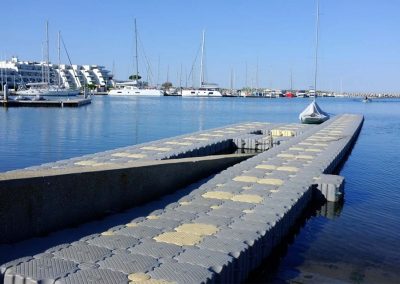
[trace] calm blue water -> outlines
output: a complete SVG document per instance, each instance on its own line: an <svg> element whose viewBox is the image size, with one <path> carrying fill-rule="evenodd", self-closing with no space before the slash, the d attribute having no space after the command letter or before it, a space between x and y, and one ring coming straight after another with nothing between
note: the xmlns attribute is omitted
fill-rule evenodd
<svg viewBox="0 0 400 284"><path fill-rule="evenodd" d="M340 174L346 178L345 201L342 209L335 218L330 219L323 216L315 216L309 219L290 245L272 278L260 275L260 281L294 281L307 283L330 282L334 279L357 283L397 283L400 277L400 100L376 100L368 105L352 99L318 99L325 111L334 114L347 112L363 114L365 118L363 129L355 146ZM309 99L254 99L232 98L198 99L173 97L151 98L124 98L96 97L91 105L79 108L0 108L0 172L96 152L234 123L248 121L297 122L297 115L309 104Z"/></svg>

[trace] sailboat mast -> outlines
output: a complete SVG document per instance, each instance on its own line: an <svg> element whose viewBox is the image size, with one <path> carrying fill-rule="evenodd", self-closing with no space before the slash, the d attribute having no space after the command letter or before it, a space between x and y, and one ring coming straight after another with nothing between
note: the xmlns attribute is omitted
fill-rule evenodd
<svg viewBox="0 0 400 284"><path fill-rule="evenodd" d="M201 54L200 71L200 87L202 87L204 80L203 67L204 61L203 63L204 57L204 52L205 36L205 32L203 29L202 35L202 39Z"/></svg>
<svg viewBox="0 0 400 284"><path fill-rule="evenodd" d="M136 68L136 82L138 83L139 78L138 75L139 77L138 70L138 53L137 36L137 30L136 17L134 21L135 27L135 52Z"/></svg>
<svg viewBox="0 0 400 284"><path fill-rule="evenodd" d="M167 76L166 81L169 82L169 65L167 65Z"/></svg>
<svg viewBox="0 0 400 284"><path fill-rule="evenodd" d="M233 68L231 68L230 85L231 92L233 92L233 87L234 89L233 84L233 79L234 81L233 76Z"/></svg>
<svg viewBox="0 0 400 284"><path fill-rule="evenodd" d="M60 31L58 31L58 88L60 88L61 82L61 54L60 35Z"/></svg>
<svg viewBox="0 0 400 284"><path fill-rule="evenodd" d="M41 82L44 83L45 79L45 64L42 63L45 61L44 42L41 43L41 44L41 54L42 56L41 61L42 59L41 68Z"/></svg>
<svg viewBox="0 0 400 284"><path fill-rule="evenodd" d="M316 26L316 38L315 57L315 65L314 84L315 96L314 99L317 95L317 80L318 62L318 54L319 36L319 0L317 0L317 7Z"/></svg>
<svg viewBox="0 0 400 284"><path fill-rule="evenodd" d="M292 68L290 71L290 91L294 90L293 89L293 83L292 72Z"/></svg>
<svg viewBox="0 0 400 284"><path fill-rule="evenodd" d="M247 89L248 85L248 74L247 65L247 61L245 64L245 86Z"/></svg>
<svg viewBox="0 0 400 284"><path fill-rule="evenodd" d="M182 87L182 62L180 66L179 82L179 87Z"/></svg>
<svg viewBox="0 0 400 284"><path fill-rule="evenodd" d="M342 77L340 80L340 95L343 95L343 86Z"/></svg>
<svg viewBox="0 0 400 284"><path fill-rule="evenodd" d="M160 56L158 56L158 60L157 71L157 84L156 82L157 88L158 88L160 84L159 85L159 80L160 66Z"/></svg>
<svg viewBox="0 0 400 284"><path fill-rule="evenodd" d="M258 58L257 56L256 69L256 87L258 92L259 84L259 78L258 71L259 73L258 68Z"/></svg>
<svg viewBox="0 0 400 284"><path fill-rule="evenodd" d="M49 59L49 34L48 25L48 21L46 21L46 69L47 83L50 84L50 76Z"/></svg>

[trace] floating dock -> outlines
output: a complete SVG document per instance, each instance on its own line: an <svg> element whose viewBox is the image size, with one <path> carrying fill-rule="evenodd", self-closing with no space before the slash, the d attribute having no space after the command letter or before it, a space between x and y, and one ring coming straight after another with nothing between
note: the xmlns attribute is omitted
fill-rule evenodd
<svg viewBox="0 0 400 284"><path fill-rule="evenodd" d="M346 114L335 117L320 125L245 123L152 142L0 174L0 243L9 243L30 238L97 217L109 209L119 210L136 207L114 217L114 225L83 236L71 242L65 242L32 255L25 255L0 265L0 278L6 283L231 283L244 281L262 262L281 241L315 196L337 201L342 194L344 178L332 174L349 152L362 126L363 116ZM193 187L183 195L173 194L176 190L210 174L214 170L219 172L200 185ZM257 155L229 154L217 155L233 148L262 150ZM167 194L167 203L145 203ZM13 251L18 250L18 244L13 244Z"/></svg>
<svg viewBox="0 0 400 284"><path fill-rule="evenodd" d="M0 105L4 107L78 107L92 103L91 102L91 98L75 98L73 99L62 99L56 100L58 99L39 100L35 101L36 100L16 100L12 99L6 100L0 100Z"/></svg>

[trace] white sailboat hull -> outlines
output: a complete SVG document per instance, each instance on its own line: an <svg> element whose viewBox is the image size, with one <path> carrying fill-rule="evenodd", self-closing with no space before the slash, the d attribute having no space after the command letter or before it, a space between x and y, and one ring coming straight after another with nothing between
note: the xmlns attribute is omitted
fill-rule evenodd
<svg viewBox="0 0 400 284"><path fill-rule="evenodd" d="M21 90L16 92L17 95L26 96L75 96L79 95L79 90L65 89L28 89L26 90Z"/></svg>
<svg viewBox="0 0 400 284"><path fill-rule="evenodd" d="M154 96L152 97L159 96L163 96L164 94L161 90L153 89L113 89L108 92L108 95L113 96Z"/></svg>
<svg viewBox="0 0 400 284"><path fill-rule="evenodd" d="M222 97L222 95L220 91L212 90L199 90L196 89L192 90L182 90L182 97Z"/></svg>

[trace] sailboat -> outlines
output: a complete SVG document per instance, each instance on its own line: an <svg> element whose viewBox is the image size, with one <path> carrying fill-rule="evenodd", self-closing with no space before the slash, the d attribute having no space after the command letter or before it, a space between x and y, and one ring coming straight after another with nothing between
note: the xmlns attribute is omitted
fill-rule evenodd
<svg viewBox="0 0 400 284"><path fill-rule="evenodd" d="M319 124L329 119L329 115L323 111L319 106L316 101L317 93L317 83L318 51L319 29L319 0L317 0L317 5L316 28L316 38L315 59L315 63L314 86L314 97L312 102L304 111L300 113L299 118L302 123L307 124Z"/></svg>
<svg viewBox="0 0 400 284"><path fill-rule="evenodd" d="M222 95L218 86L219 85L207 83L204 82L204 72L203 68L204 64L204 58L205 36L205 32L203 29L202 38L201 54L200 71L200 82L199 87L198 89L192 88L194 89L182 89L182 97L222 97Z"/></svg>
<svg viewBox="0 0 400 284"><path fill-rule="evenodd" d="M61 86L61 75L59 70L58 79L57 85L50 83L50 77L49 54L49 47L48 26L48 22L46 22L46 60L44 66L42 77L42 82L38 83L29 83L25 85L29 88L25 88L20 89L15 93L19 96L35 96L35 100L41 100L42 96L75 96L79 95L79 90L75 89L66 88L63 86ZM58 64L59 68L61 63L60 56L60 38L61 36L59 31L58 36Z"/></svg>
<svg viewBox="0 0 400 284"><path fill-rule="evenodd" d="M135 26L135 53L136 73L133 80L119 83L116 84L116 88L109 91L107 95L116 96L162 96L164 95L163 91L153 88L146 88L144 82L140 81L139 82L140 78L138 68L138 54L137 35L137 31L136 18L134 22Z"/></svg>

